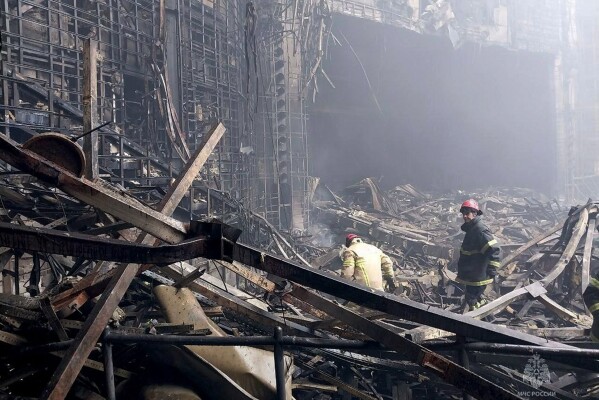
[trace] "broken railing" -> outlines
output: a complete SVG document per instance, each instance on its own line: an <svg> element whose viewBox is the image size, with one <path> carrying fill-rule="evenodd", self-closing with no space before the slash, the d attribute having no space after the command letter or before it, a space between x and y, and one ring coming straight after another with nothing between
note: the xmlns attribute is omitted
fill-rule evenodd
<svg viewBox="0 0 599 400"><path fill-rule="evenodd" d="M369 341L329 339L289 336L283 336L281 327L276 327L273 336L221 337L199 336L157 335L120 333L117 331L107 330L102 339L105 351L105 367L109 399L114 400L114 375L112 371L112 356L111 343L140 343L213 346L274 346L274 352L277 400L286 400L284 377L284 348L306 348L310 347L336 349L381 349L377 342Z"/></svg>

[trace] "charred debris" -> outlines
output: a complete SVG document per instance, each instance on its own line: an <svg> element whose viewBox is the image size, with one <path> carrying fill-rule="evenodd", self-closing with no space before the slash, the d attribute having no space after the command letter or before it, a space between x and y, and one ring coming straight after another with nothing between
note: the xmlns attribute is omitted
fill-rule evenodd
<svg viewBox="0 0 599 400"><path fill-rule="evenodd" d="M69 157L55 157L30 143L20 144L0 134L0 157L5 162L0 189L2 220L0 227L3 292L0 296L0 397L5 398L183 398L222 399L359 399L476 398L511 399L540 396L560 398L593 397L599 388L597 354L587 337L591 320L580 297L598 256L593 248L598 204L594 202L568 207L524 189L491 189L478 193L428 194L408 184L383 192L374 179L365 179L336 194L315 179L311 195L313 225L305 231L282 232L223 192L194 179L225 131L224 125L215 125L167 189L132 184L128 189L103 179L90 180L82 176L73 142L62 136L45 138L63 144ZM481 309L464 313L461 288L454 286L456 254L461 241L458 207L464 196L476 196L504 252L499 281L487 295L493 300ZM398 286L394 294L373 291L338 277L340 243L347 232L356 232L392 257Z"/></svg>

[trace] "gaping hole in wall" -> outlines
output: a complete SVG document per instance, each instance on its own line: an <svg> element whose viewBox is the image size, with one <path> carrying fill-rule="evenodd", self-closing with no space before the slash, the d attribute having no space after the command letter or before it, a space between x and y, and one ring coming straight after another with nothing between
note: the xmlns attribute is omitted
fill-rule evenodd
<svg viewBox="0 0 599 400"><path fill-rule="evenodd" d="M334 188L343 187L365 177L382 177L382 186L411 183L426 189L446 190L483 188L491 186L529 187L544 192L550 192L556 177L556 158L555 97L553 91L553 56L539 53L508 51L502 48L467 44L455 49L447 37L426 36L350 17L334 17L333 32L340 45L331 39L328 44L328 55L323 67L336 88L320 77L315 104L310 105L309 141L312 173Z"/></svg>

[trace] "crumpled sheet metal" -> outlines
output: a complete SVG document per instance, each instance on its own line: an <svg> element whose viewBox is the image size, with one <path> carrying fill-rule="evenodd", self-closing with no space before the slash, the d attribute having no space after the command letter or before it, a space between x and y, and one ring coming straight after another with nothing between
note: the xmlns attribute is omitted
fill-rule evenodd
<svg viewBox="0 0 599 400"><path fill-rule="evenodd" d="M228 376L220 370L201 357L194 353L192 349L186 348L191 346L180 347L173 345L167 346L156 346L148 350L151 356L157 363L166 367L171 371L175 371L189 381L193 383L194 392L200 395L202 400L217 400L224 399L247 400L260 400L245 390ZM179 400L179 398L170 396L170 398Z"/></svg>
<svg viewBox="0 0 599 400"><path fill-rule="evenodd" d="M274 354L270 351L243 346L185 346L197 355L219 369L252 395L261 400L276 400L276 384L274 360ZM214 322L207 317L191 291L186 288L179 289L168 286L161 285L154 288L155 294L166 318L169 323L186 324L193 324L195 329L210 329L213 336L228 336ZM293 361L291 357L285 355L286 375L285 389L287 398L292 398L291 389L291 374Z"/></svg>
<svg viewBox="0 0 599 400"><path fill-rule="evenodd" d="M162 400L166 399L189 400L203 400L198 396L190 389L173 385L152 385L154 386L149 386L143 389L142 395L144 400Z"/></svg>

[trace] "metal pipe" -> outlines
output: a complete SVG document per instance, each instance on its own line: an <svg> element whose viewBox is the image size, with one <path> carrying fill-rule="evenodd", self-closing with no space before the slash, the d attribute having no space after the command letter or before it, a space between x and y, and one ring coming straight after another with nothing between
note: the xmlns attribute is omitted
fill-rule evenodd
<svg viewBox="0 0 599 400"><path fill-rule="evenodd" d="M282 338L282 329L280 326L276 326L274 333L274 338L275 342L274 351L275 375L276 379L276 384L277 400L286 400L285 387L285 364L283 346L281 342Z"/></svg>
<svg viewBox="0 0 599 400"><path fill-rule="evenodd" d="M104 367L105 371L106 385L107 396L108 400L116 400L115 390L114 371L113 359L112 344L106 341L103 344Z"/></svg>
<svg viewBox="0 0 599 400"><path fill-rule="evenodd" d="M108 122L102 124L86 132L75 137L70 138L71 141L75 142L80 139L96 131L97 130L102 128L112 123L112 121L108 121Z"/></svg>
<svg viewBox="0 0 599 400"><path fill-rule="evenodd" d="M470 368L468 354L464 346L466 338L462 336L458 336L457 341L459 345L457 352L458 352L458 360L461 366L469 370ZM470 396L466 391L463 391L463 400L474 400L474 397Z"/></svg>
<svg viewBox="0 0 599 400"><path fill-rule="evenodd" d="M463 344L466 350L473 351L479 351L486 352L525 355L534 355L532 354L547 355L574 356L584 358L599 359L599 350L571 348L554 348L531 346L494 343L475 342Z"/></svg>
<svg viewBox="0 0 599 400"><path fill-rule="evenodd" d="M382 349L379 343L372 341L328 339L286 336L282 336L278 341L272 336L244 336L236 337L232 336L228 337L202 336L168 335L132 334L116 333L118 332L110 331L103 336L105 341L113 343L158 343L186 345L236 346L234 345L249 346L273 346L279 343L284 346L289 347L308 347L325 348L348 349Z"/></svg>
<svg viewBox="0 0 599 400"><path fill-rule="evenodd" d="M20 255L15 253L14 258L14 282L15 286L14 291L15 289L15 294L18 295L20 294L20 285L19 278L20 274L19 269L19 263Z"/></svg>
<svg viewBox="0 0 599 400"><path fill-rule="evenodd" d="M32 353L42 353L54 351L59 350L63 350L70 347L73 343L75 339L69 339L69 340L58 342L54 342L40 345L23 347L18 350L18 353L21 355Z"/></svg>
<svg viewBox="0 0 599 400"><path fill-rule="evenodd" d="M596 364L596 360L599 359L599 350L595 349L563 348L553 348L519 345L511 345L495 343L477 342L463 344L466 351L473 352L477 352L495 354L503 354L531 356L537 353L546 359L579 368L583 368L595 371L599 371L599 369ZM459 346L454 343L437 343L436 344L425 346L432 351L455 351Z"/></svg>

